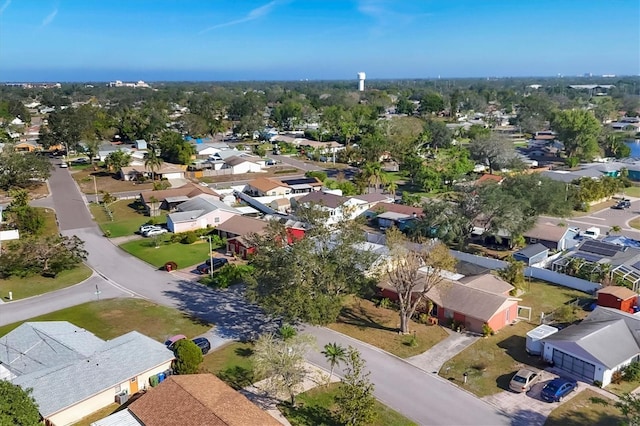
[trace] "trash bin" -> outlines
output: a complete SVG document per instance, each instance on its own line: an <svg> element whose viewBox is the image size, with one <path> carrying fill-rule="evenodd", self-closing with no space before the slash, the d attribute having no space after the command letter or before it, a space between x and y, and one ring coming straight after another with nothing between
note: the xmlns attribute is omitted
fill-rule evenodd
<svg viewBox="0 0 640 426"><path fill-rule="evenodd" d="M171 261L166 263L165 262L164 268L167 272L171 272L172 271L177 270L177 265L175 262Z"/></svg>

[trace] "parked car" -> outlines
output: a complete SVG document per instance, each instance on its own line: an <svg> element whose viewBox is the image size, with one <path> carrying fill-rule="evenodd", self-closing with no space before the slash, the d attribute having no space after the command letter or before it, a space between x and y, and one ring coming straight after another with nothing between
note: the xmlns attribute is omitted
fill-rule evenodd
<svg viewBox="0 0 640 426"><path fill-rule="evenodd" d="M171 348L175 342L180 341L178 340L186 339L186 336L181 334L170 337L164 343L167 348Z"/></svg>
<svg viewBox="0 0 640 426"><path fill-rule="evenodd" d="M60 165L61 168L68 168L68 164L65 162L61 162Z"/></svg>
<svg viewBox="0 0 640 426"><path fill-rule="evenodd" d="M146 237L150 237L160 235L168 232L168 230L167 229L158 227L159 228L152 229L145 232L142 235Z"/></svg>
<svg viewBox="0 0 640 426"><path fill-rule="evenodd" d="M213 269L214 271L220 268L228 263L228 260L225 258L221 258L215 257L211 260L213 260ZM211 259L207 259L207 261L203 264L198 266L197 269L201 274L208 274L210 271Z"/></svg>
<svg viewBox="0 0 640 426"><path fill-rule="evenodd" d="M544 401L551 402L557 402L561 401L566 396L577 389L577 381L569 379L563 378L555 378L548 383L544 386L541 392L541 397Z"/></svg>
<svg viewBox="0 0 640 426"><path fill-rule="evenodd" d="M534 384L539 380L539 376L537 372L531 370L525 369L521 369L513 376L510 382L509 387L512 391L520 393L529 391L533 384Z"/></svg>
<svg viewBox="0 0 640 426"><path fill-rule="evenodd" d="M162 227L156 225L144 224L146 225L141 225L139 229L140 234L143 234L151 230L158 229L162 229Z"/></svg>
<svg viewBox="0 0 640 426"><path fill-rule="evenodd" d="M205 355L210 351L211 347L209 340L203 337L198 337L200 338L196 338L192 339L193 343L195 343L201 350L203 355Z"/></svg>

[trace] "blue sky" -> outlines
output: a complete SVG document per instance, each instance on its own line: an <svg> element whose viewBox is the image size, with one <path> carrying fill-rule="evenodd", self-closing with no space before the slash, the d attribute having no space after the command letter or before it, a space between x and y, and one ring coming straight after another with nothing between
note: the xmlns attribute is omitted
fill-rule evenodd
<svg viewBox="0 0 640 426"><path fill-rule="evenodd" d="M352 79L357 71L366 71L368 78L404 78L577 75L590 72L594 74L640 74L640 0L272 0L0 0L0 81L200 80L247 80Z"/></svg>

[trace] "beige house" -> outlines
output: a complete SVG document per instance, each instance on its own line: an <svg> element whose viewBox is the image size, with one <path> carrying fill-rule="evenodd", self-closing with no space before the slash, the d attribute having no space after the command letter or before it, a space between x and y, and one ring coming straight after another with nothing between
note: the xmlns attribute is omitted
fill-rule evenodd
<svg viewBox="0 0 640 426"><path fill-rule="evenodd" d="M175 164L164 162L158 170L153 171L145 165L141 165L127 166L122 168L120 173L123 180L128 181L135 180L140 177L151 178L152 174L156 179L184 179L186 166L182 166Z"/></svg>
<svg viewBox="0 0 640 426"><path fill-rule="evenodd" d="M242 213L219 200L219 197L210 195L200 195L179 205L176 212L170 213L167 217L167 227L170 231L175 233L186 232L194 230L217 227L232 217Z"/></svg>
<svg viewBox="0 0 640 426"><path fill-rule="evenodd" d="M264 177L260 177L248 182L246 192L254 196L260 197L263 196L284 196L289 194L293 191L290 186L277 180Z"/></svg>
<svg viewBox="0 0 640 426"><path fill-rule="evenodd" d="M0 338L0 379L5 379L25 389L33 389L32 395L38 405L41 414L48 424L57 426L73 424L82 418L117 401L123 402L127 397L149 387L151 376L162 374L169 369L174 358L173 352L163 344L134 331L105 342L93 334L66 321L46 322L27 322Z"/></svg>

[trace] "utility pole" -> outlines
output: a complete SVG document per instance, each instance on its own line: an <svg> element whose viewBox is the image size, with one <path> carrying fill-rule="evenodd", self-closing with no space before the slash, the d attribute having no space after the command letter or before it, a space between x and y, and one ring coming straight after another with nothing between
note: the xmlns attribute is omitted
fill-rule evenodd
<svg viewBox="0 0 640 426"><path fill-rule="evenodd" d="M210 277L212 280L213 276L213 263L212 244L211 235L207 235L206 237L202 236L199 238L204 239L208 238L209 246L209 251L210 269L209 267L210 273Z"/></svg>
<svg viewBox="0 0 640 426"><path fill-rule="evenodd" d="M95 200L96 204L99 204L98 194L97 187L96 176L94 175L96 174L92 175L94 184Z"/></svg>

